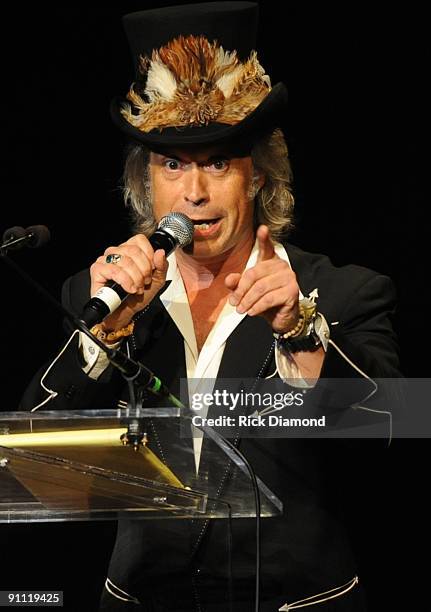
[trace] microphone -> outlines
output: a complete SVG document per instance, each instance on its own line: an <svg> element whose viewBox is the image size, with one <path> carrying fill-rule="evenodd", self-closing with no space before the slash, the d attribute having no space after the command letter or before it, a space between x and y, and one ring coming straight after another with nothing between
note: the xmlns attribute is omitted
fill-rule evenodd
<svg viewBox="0 0 431 612"><path fill-rule="evenodd" d="M160 249L164 249L167 256L171 253L178 247L184 247L191 243L193 239L194 227L193 223L184 213L172 212L161 219L157 229L148 239L154 250ZM120 305L129 295L119 284L112 280L98 290L85 306L82 314L80 318L89 328L100 322L108 315L116 310Z"/></svg>
<svg viewBox="0 0 431 612"><path fill-rule="evenodd" d="M15 226L8 229L3 233L1 248L2 253L10 249L18 249L27 246L31 248L37 248L46 244L50 239L50 231L45 225L35 225L25 229L19 226Z"/></svg>

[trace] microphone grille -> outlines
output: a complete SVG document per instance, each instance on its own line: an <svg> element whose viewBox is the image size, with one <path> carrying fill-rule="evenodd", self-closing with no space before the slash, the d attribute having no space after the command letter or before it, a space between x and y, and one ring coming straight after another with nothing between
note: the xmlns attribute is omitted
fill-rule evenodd
<svg viewBox="0 0 431 612"><path fill-rule="evenodd" d="M191 243L193 239L194 229L193 223L185 214L177 212L172 212L161 219L157 228L168 230L173 234L180 247L184 247Z"/></svg>
<svg viewBox="0 0 431 612"><path fill-rule="evenodd" d="M38 248L44 245L49 242L51 236L49 230L46 226L42 225L29 226L25 231L26 234L33 234L29 242L29 246L32 248Z"/></svg>

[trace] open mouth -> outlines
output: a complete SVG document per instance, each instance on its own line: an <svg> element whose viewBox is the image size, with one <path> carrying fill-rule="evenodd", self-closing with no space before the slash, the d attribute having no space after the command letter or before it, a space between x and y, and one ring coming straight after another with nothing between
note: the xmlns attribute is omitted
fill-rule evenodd
<svg viewBox="0 0 431 612"><path fill-rule="evenodd" d="M206 230L210 228L211 226L216 224L222 218L215 218L213 219L208 219L192 220L194 225L196 229L202 230Z"/></svg>

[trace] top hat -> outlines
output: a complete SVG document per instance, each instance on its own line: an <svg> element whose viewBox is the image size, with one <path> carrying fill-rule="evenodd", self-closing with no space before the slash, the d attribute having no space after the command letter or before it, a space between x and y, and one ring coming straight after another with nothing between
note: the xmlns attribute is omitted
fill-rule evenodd
<svg viewBox="0 0 431 612"><path fill-rule="evenodd" d="M260 135L272 130L281 123L287 104L287 90L282 82L272 87L270 79L259 62L255 51L258 14L258 5L250 2L211 2L155 9L129 14L122 18L137 73L136 82L132 84L126 99L116 97L111 103L111 115L116 125L127 135L153 149L174 146L228 143L248 147Z"/></svg>

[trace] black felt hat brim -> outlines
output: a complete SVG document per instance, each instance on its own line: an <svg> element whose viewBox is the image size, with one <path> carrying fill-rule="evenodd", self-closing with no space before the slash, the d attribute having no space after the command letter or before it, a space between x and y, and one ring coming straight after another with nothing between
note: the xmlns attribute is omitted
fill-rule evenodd
<svg viewBox="0 0 431 612"><path fill-rule="evenodd" d="M283 123L287 108L287 89L283 83L277 83L270 92L254 111L249 114L244 120L234 125L214 123L201 127L169 127L162 130L154 129L149 132L144 132L133 126L124 118L120 111L125 102L123 98L116 97L111 104L111 115L114 122L121 131L130 138L146 145L151 149L169 146L181 146L205 144L220 144L232 142L239 146L242 142L245 146L261 135L278 127Z"/></svg>

